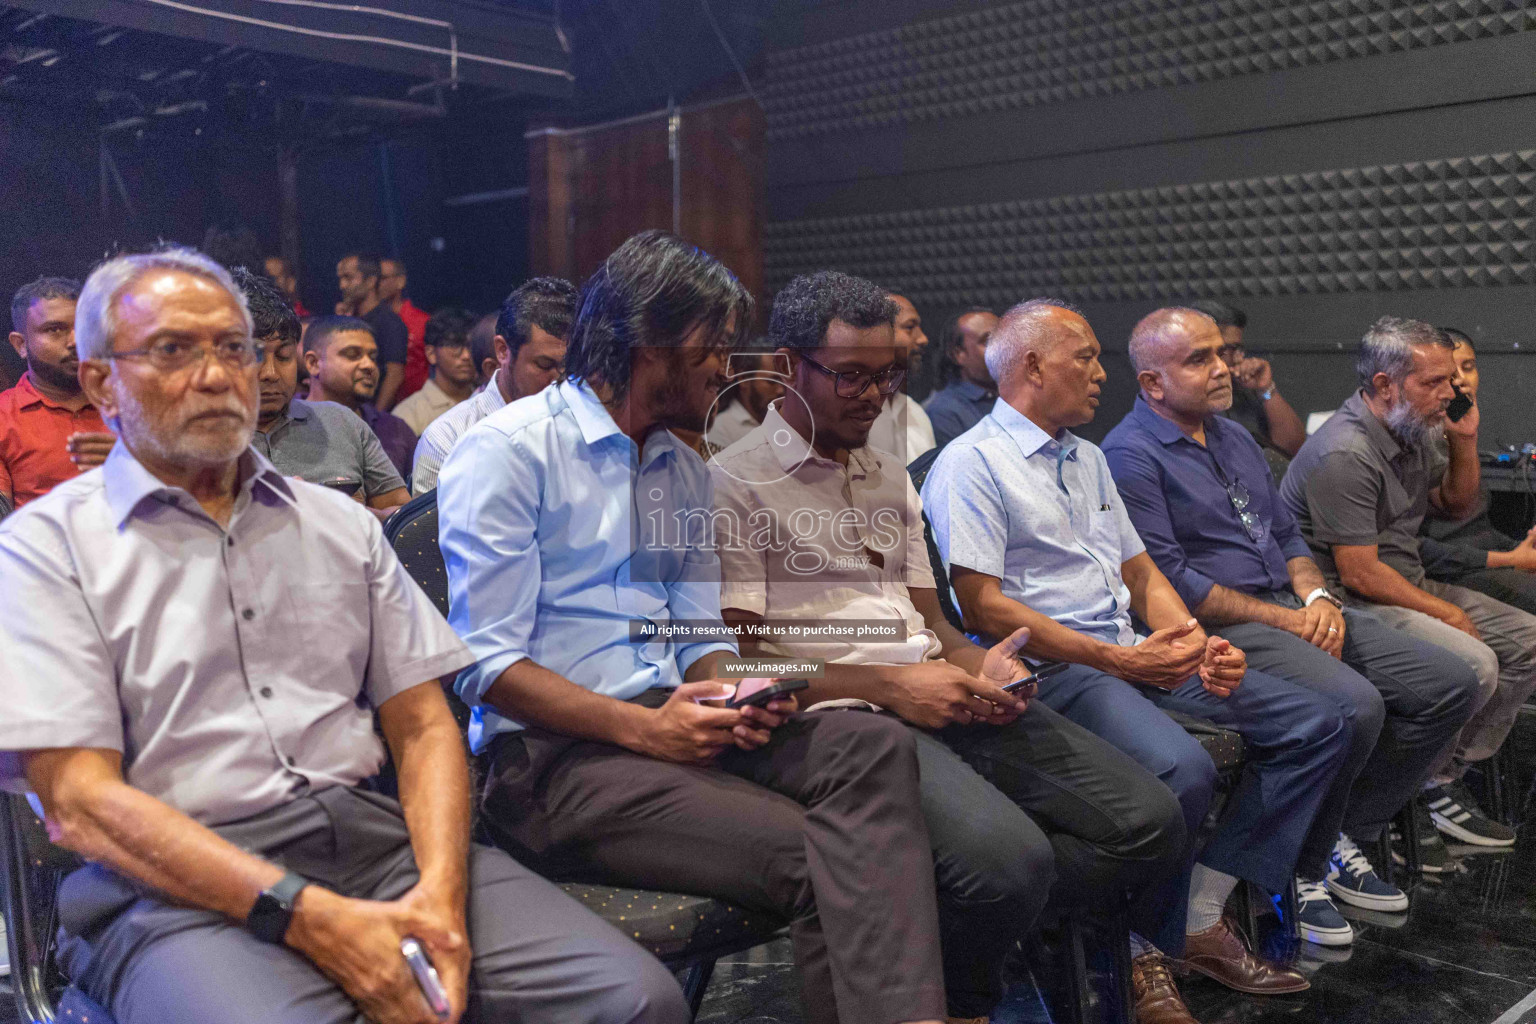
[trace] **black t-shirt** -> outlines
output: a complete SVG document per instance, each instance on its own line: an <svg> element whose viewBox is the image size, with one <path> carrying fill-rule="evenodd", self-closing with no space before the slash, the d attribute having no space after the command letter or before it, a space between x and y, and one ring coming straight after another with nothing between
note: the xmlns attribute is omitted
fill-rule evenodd
<svg viewBox="0 0 1536 1024"><path fill-rule="evenodd" d="M361 316L373 329L379 353L378 360L381 372L388 363L405 364L408 350L408 330L402 319L384 303L380 303L370 312Z"/></svg>

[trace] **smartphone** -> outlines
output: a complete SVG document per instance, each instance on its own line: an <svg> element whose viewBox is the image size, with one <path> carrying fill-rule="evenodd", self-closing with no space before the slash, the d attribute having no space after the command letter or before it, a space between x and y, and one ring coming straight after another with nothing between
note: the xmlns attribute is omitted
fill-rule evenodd
<svg viewBox="0 0 1536 1024"><path fill-rule="evenodd" d="M1037 683L1041 680L1054 676L1070 667L1070 663L1046 663L1034 669L1031 675L1002 687L1004 692L1012 693L1032 683Z"/></svg>
<svg viewBox="0 0 1536 1024"><path fill-rule="evenodd" d="M436 971L418 940L408 937L402 940L400 949L419 986L424 999L439 1021L447 1021L451 1015L451 1004L447 993Z"/></svg>
<svg viewBox="0 0 1536 1024"><path fill-rule="evenodd" d="M1471 398L1465 394L1459 386L1452 384L1455 395L1448 405L1446 411L1446 418L1452 422L1456 422L1462 419L1474 404Z"/></svg>
<svg viewBox="0 0 1536 1024"><path fill-rule="evenodd" d="M742 680L738 686L735 694L724 706L730 710L748 706L763 707L775 699L809 688L809 680L801 679L776 680L768 678L750 678Z"/></svg>

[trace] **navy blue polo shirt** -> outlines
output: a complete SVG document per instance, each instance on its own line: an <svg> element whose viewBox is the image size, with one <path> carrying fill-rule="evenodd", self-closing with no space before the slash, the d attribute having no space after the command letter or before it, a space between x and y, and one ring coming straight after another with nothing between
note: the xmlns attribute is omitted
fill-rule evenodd
<svg viewBox="0 0 1536 1024"><path fill-rule="evenodd" d="M1203 602L1214 584L1251 594L1290 589L1287 560L1312 554L1293 515L1282 502L1260 446L1240 423L1214 416L1205 420L1206 446L1200 445L1175 423L1157 414L1139 394L1132 410L1109 434L1101 446L1129 515L1152 558L1192 611ZM1258 518L1260 539L1252 539L1230 497L1222 476L1230 483L1241 482L1249 496L1246 510Z"/></svg>

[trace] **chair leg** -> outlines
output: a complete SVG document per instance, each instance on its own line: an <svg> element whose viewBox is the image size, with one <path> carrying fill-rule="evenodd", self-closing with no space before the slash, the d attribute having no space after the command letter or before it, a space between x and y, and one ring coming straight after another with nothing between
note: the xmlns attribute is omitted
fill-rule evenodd
<svg viewBox="0 0 1536 1024"><path fill-rule="evenodd" d="M1411 878L1421 873L1422 865L1419 854L1419 846L1420 838L1417 831L1417 820L1414 806L1412 802L1404 808L1399 813L1396 820L1398 830L1403 839L1405 867ZM1418 799L1417 794L1414 799Z"/></svg>
<svg viewBox="0 0 1536 1024"><path fill-rule="evenodd" d="M1069 919L1064 928L1070 962L1070 991L1069 1024L1087 1024L1092 1019L1091 994L1091 983L1088 976L1086 952L1082 925L1076 919Z"/></svg>
<svg viewBox="0 0 1536 1024"><path fill-rule="evenodd" d="M20 799L0 794L0 858L3 863L3 907L7 923L6 936L12 971L11 980L16 1006L22 1021L51 1021L54 1017L53 1001L47 987L48 954L44 927L39 924L41 908L35 903L38 893L46 883L54 883L51 873L37 869L28 863L13 801Z"/></svg>
<svg viewBox="0 0 1536 1024"><path fill-rule="evenodd" d="M1373 865L1384 882L1390 886L1395 884L1396 867L1392 858L1391 835L1391 824L1381 830L1382 831L1376 843L1376 848L1374 852Z"/></svg>
<svg viewBox="0 0 1536 1024"><path fill-rule="evenodd" d="M1301 939L1301 934L1298 917L1299 913L1298 896L1294 876L1288 884L1281 898L1282 904L1283 927L1288 938L1290 949L1296 949Z"/></svg>
<svg viewBox="0 0 1536 1024"><path fill-rule="evenodd" d="M687 968L682 979L682 987L690 1008L690 1020L698 1015L716 964L715 960L699 961Z"/></svg>
<svg viewBox="0 0 1536 1024"><path fill-rule="evenodd" d="M1130 952L1130 934L1128 908L1123 901L1107 923L1107 936L1113 959L1115 979L1114 987L1118 997L1114 1020L1115 1024L1135 1024L1135 1000L1132 982L1132 962Z"/></svg>

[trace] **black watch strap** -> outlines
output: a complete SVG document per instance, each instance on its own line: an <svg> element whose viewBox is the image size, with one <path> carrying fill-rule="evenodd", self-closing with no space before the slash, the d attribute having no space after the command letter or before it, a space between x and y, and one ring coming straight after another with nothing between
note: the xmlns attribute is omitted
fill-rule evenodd
<svg viewBox="0 0 1536 1024"><path fill-rule="evenodd" d="M246 927L257 938L272 944L281 944L293 915L295 902L300 892L311 883L308 879L293 872L287 872L277 883L259 895L246 919Z"/></svg>

